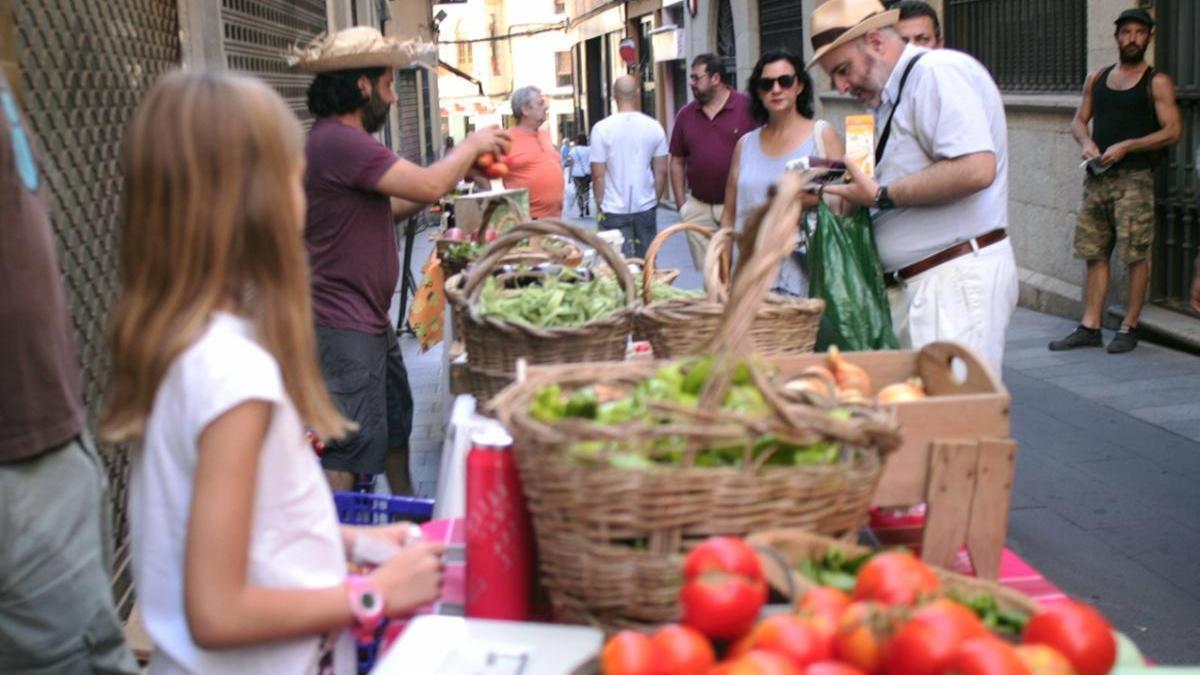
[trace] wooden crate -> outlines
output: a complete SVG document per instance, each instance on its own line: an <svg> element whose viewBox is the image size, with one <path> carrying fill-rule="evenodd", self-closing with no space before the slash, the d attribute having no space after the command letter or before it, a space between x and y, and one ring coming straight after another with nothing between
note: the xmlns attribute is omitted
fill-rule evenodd
<svg viewBox="0 0 1200 675"><path fill-rule="evenodd" d="M967 547L978 575L992 580L997 577L1005 539L1016 455L1016 444L1010 437L1011 398L1001 379L970 351L954 343L934 343L918 351L847 352L844 358L866 369L876 389L917 376L921 377L930 396L923 400L894 405L903 440L901 447L889 457L874 502L880 506L906 506L925 502L928 506L920 547L924 560L948 569L961 546ZM770 359L784 377L814 365L826 365L826 353L777 357ZM966 376L956 377L955 368Z"/></svg>

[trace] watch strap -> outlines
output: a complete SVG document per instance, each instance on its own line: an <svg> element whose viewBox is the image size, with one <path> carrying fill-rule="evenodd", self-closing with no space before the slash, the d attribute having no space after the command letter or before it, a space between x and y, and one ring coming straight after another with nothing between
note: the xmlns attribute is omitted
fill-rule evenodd
<svg viewBox="0 0 1200 675"><path fill-rule="evenodd" d="M373 580L366 576L358 575L349 575L345 585L349 602L354 619L352 633L359 644L369 644L375 640L377 629L386 619L383 595Z"/></svg>

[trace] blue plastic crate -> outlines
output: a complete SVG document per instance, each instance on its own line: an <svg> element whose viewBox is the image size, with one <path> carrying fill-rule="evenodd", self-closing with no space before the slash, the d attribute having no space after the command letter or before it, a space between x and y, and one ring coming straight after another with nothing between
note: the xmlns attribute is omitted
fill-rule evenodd
<svg viewBox="0 0 1200 675"><path fill-rule="evenodd" d="M386 496L353 492L334 492L335 507L340 522L349 525L380 525L402 521L406 521L419 523L431 520L435 500L406 497ZM375 641L368 645L357 645L357 655L358 673L365 675L373 668L387 623L385 620L376 631Z"/></svg>
<svg viewBox="0 0 1200 675"><path fill-rule="evenodd" d="M433 512L434 500L406 497L387 496L349 492L335 492L334 497L335 505L340 523L351 525L375 525L386 524L400 521L423 522L430 520Z"/></svg>

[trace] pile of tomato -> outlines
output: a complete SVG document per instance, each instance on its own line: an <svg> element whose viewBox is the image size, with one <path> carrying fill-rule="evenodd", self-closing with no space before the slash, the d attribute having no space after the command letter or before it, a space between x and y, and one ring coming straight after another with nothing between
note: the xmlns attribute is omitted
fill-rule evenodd
<svg viewBox="0 0 1200 675"><path fill-rule="evenodd" d="M680 598L683 622L662 627L650 634L629 630L615 634L605 645L600 656L603 675L1105 675L1116 662L1117 647L1112 628L1096 609L1078 602L1057 603L1030 617L1020 637L1007 640L990 633L976 612L942 594L938 575L920 560L906 551L880 553L866 562L858 572L853 594L829 587L812 587L799 599L794 612L759 618L769 592L758 557L751 547L738 538L715 537L695 548L685 560Z"/></svg>

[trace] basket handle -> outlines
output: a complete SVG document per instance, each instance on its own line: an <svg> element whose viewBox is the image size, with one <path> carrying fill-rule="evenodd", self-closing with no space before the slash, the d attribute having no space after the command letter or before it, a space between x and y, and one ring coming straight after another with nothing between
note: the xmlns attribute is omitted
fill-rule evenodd
<svg viewBox="0 0 1200 675"><path fill-rule="evenodd" d="M511 197L507 195L502 195L490 198L481 216L480 226L474 234L475 243L485 244L486 233L491 219L495 212L500 206L507 205L510 212L504 216L498 224L508 224L514 226L519 225L524 212L518 203ZM501 227L496 227L498 233Z"/></svg>
<svg viewBox="0 0 1200 675"><path fill-rule="evenodd" d="M920 350L918 357L918 373L928 389L940 395L971 394L1006 392L1004 385L991 368L972 351L960 344L952 342L935 342L927 345ZM966 367L965 377L960 381L953 372L952 364L958 358Z"/></svg>
<svg viewBox="0 0 1200 675"><path fill-rule="evenodd" d="M465 285L464 296L469 304L473 304L486 279L508 251L530 236L545 235L565 237L593 248L612 269L624 292L627 308L636 305L636 285L622 257L610 246L593 233L577 226L553 219L541 219L521 223L492 242L478 261L470 268Z"/></svg>
<svg viewBox="0 0 1200 675"><path fill-rule="evenodd" d="M682 222L671 226L658 233L648 247L643 266L643 299L645 304L650 304L652 300L652 281L654 276L656 260L660 249L671 236L684 231L697 233L711 239L713 235L713 229L690 223Z"/></svg>
<svg viewBox="0 0 1200 675"><path fill-rule="evenodd" d="M732 252L737 233L731 228L721 228L711 235L704 263L704 283L707 299L712 302L725 302L727 298L732 260Z"/></svg>

